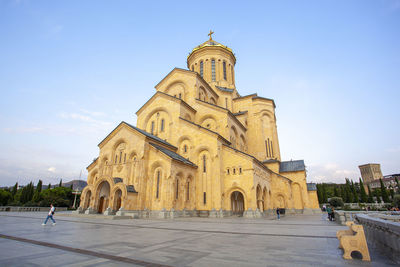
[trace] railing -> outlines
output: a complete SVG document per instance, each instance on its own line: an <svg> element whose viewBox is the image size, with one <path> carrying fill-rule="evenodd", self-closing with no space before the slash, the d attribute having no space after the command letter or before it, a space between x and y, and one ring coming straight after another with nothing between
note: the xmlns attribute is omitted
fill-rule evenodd
<svg viewBox="0 0 400 267"><path fill-rule="evenodd" d="M51 207L28 207L10 206L0 206L0 212L7 212L5 211L14 212L38 212L49 211L49 208ZM67 209L67 207L56 207L56 212L61 211L66 211Z"/></svg>

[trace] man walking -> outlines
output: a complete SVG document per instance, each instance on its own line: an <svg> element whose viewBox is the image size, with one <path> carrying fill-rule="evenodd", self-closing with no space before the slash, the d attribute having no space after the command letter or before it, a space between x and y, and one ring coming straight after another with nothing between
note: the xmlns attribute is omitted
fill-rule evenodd
<svg viewBox="0 0 400 267"><path fill-rule="evenodd" d="M277 219L280 220L280 209L278 208L276 209Z"/></svg>
<svg viewBox="0 0 400 267"><path fill-rule="evenodd" d="M42 223L43 226L46 225L47 222L50 217L51 221L52 219L53 225L56 225L56 223L53 217L55 210L55 208L52 203L50 206L50 209L46 219L45 219L44 223Z"/></svg>

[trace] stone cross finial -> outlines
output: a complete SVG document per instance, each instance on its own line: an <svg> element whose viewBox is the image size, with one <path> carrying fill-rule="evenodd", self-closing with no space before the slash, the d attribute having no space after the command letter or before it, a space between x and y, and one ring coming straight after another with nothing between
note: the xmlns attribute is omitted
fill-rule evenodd
<svg viewBox="0 0 400 267"><path fill-rule="evenodd" d="M215 33L211 30L209 31L211 32L207 35L210 36L210 40L209 38L210 42L212 39L212 34L213 34Z"/></svg>

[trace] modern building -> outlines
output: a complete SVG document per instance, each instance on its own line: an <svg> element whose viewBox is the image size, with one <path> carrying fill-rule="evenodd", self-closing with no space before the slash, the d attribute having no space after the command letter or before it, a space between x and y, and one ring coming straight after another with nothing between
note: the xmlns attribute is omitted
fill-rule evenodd
<svg viewBox="0 0 400 267"><path fill-rule="evenodd" d="M194 48L187 58L187 69L175 68L169 73L155 86L156 92L137 112L137 126L122 122L99 143L99 156L88 167L88 184L82 192L80 211L87 213L99 213L123 215L132 214L141 217L151 217L166 218L180 216L201 216L220 217L238 214L247 217L261 217L277 208L285 208L287 213L311 213L319 210L315 184L306 184L306 168L303 160L282 161L279 146L274 100L253 94L244 96L240 95L235 85L235 70L236 58L231 48L213 40L210 33L210 39Z"/></svg>

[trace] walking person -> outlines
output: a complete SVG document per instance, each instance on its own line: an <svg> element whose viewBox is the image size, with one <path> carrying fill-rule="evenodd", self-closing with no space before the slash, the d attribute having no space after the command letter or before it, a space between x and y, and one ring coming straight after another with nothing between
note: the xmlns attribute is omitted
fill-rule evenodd
<svg viewBox="0 0 400 267"><path fill-rule="evenodd" d="M280 209L278 208L276 209L277 219L280 220Z"/></svg>
<svg viewBox="0 0 400 267"><path fill-rule="evenodd" d="M51 219L53 223L52 225L56 225L56 223L53 217L55 210L55 208L52 203L50 206L50 209L46 219L45 219L44 223L42 223L43 226L46 225L47 222L49 218Z"/></svg>

